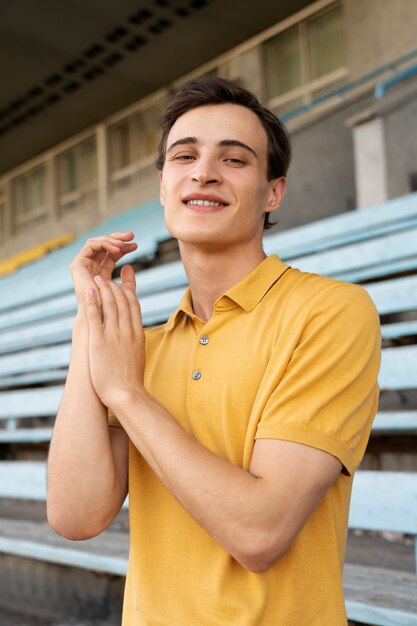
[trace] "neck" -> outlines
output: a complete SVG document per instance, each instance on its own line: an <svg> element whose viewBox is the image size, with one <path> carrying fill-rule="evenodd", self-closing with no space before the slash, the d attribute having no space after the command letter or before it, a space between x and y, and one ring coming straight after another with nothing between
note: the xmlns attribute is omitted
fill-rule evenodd
<svg viewBox="0 0 417 626"><path fill-rule="evenodd" d="M180 242L180 250L182 260L191 290L194 313L204 321L208 321L212 315L215 301L225 292L244 278L263 261L266 256L260 244L249 251L246 245L242 250L227 250L205 251L198 247Z"/></svg>

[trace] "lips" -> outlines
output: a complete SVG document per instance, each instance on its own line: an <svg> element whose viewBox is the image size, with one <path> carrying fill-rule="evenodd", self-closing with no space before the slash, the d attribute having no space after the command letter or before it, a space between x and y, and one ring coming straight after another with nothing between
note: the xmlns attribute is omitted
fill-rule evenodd
<svg viewBox="0 0 417 626"><path fill-rule="evenodd" d="M191 194L182 199L182 202L188 206L193 207L206 207L217 208L227 206L228 204L224 199L215 195Z"/></svg>

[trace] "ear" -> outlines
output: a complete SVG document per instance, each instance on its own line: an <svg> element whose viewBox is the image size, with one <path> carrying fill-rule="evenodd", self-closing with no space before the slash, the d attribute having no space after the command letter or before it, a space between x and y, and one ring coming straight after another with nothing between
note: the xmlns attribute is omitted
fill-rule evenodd
<svg viewBox="0 0 417 626"><path fill-rule="evenodd" d="M163 207L165 203L165 193L162 178L162 172L159 172L160 190L160 202Z"/></svg>
<svg viewBox="0 0 417 626"><path fill-rule="evenodd" d="M281 177L270 181L270 192L266 207L264 212L271 212L279 208L285 193L286 185L286 177Z"/></svg>

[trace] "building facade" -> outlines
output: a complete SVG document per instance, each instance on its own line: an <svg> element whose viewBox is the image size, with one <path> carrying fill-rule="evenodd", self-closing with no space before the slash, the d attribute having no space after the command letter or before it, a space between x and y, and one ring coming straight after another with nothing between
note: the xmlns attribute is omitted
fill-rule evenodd
<svg viewBox="0 0 417 626"><path fill-rule="evenodd" d="M206 74L213 74L233 79L255 92L265 104L283 119L290 131L294 149L293 161L289 172L287 193L275 227L283 229L349 210L358 210L417 189L417 75L413 71L417 63L417 3L412 0L320 0L310 2L260 32L164 84L128 106L107 115L74 134L0 174L0 258L5 258L30 246L69 232L77 234L92 228L106 217L158 197L158 176L154 165L161 115L169 94L184 80ZM12 133L3 132L0 118L0 143L12 142ZM251 2L242 5L242 11L256 11Z"/></svg>

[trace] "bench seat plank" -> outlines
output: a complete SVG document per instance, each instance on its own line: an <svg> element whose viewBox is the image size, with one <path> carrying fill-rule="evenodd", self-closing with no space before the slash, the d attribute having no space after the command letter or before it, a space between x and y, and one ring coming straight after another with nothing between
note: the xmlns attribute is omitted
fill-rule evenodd
<svg viewBox="0 0 417 626"><path fill-rule="evenodd" d="M316 254L299 257L291 260L291 265L305 271L326 275L347 280L346 275L362 274L363 279L376 275L386 276L397 271L397 266L408 268L417 266L417 227L410 230L385 236L377 239L350 245Z"/></svg>
<svg viewBox="0 0 417 626"><path fill-rule="evenodd" d="M346 564L344 568L344 575L343 579L346 598L346 606L349 619L369 624L378 624L378 626L417 626L417 576L411 573L380 568Z"/></svg>
<svg viewBox="0 0 417 626"><path fill-rule="evenodd" d="M363 285L372 299L380 315L385 315L391 313L398 313L413 310L417 310L417 275L413 275L399 278L386 280L380 282Z"/></svg>
<svg viewBox="0 0 417 626"><path fill-rule="evenodd" d="M417 344L413 345L390 348L383 348L381 366L378 378L381 389L393 389L397 390L406 389L417 389Z"/></svg>
<svg viewBox="0 0 417 626"><path fill-rule="evenodd" d="M42 417L55 416L63 393L63 385L59 385L49 387L19 390L20 391L8 391L0 393L0 419L11 419L9 418L20 419L26 417Z"/></svg>
<svg viewBox="0 0 417 626"><path fill-rule="evenodd" d="M46 461L0 461L0 498L45 502L46 500ZM122 506L124 509L128 508L128 496Z"/></svg>
<svg viewBox="0 0 417 626"><path fill-rule="evenodd" d="M0 377L23 373L27 373L54 370L61 368L67 368L69 363L71 350L70 343L62 345L45 347L5 355L0 357Z"/></svg>
<svg viewBox="0 0 417 626"><path fill-rule="evenodd" d="M417 320L412 320L382 325L381 330L381 334L383 339L395 339L408 336L412 336L417 335Z"/></svg>
<svg viewBox="0 0 417 626"><path fill-rule="evenodd" d="M384 530L417 535L417 473L406 472L372 471L358 471L354 478L349 518L349 528L358 528L370 530Z"/></svg>
<svg viewBox="0 0 417 626"><path fill-rule="evenodd" d="M52 434L52 428L17 428L15 429L0 429L0 443L5 443L9 444L16 443L30 443L34 444L41 443L47 443L50 441Z"/></svg>
<svg viewBox="0 0 417 626"><path fill-rule="evenodd" d="M0 376L0 389L10 387L20 387L42 383L49 382L65 382L68 372L68 368L63 368L61 369L57 369L47 370L43 372L33 372L26 374L19 374L8 376Z"/></svg>
<svg viewBox="0 0 417 626"><path fill-rule="evenodd" d="M77 303L75 295L72 291L71 293L62 293L55 298L32 304L7 311L0 314L0 331L21 326L27 324L31 324L51 318L66 315L71 315L75 314Z"/></svg>
<svg viewBox="0 0 417 626"><path fill-rule="evenodd" d="M280 248L286 259L350 243L354 243L371 237L393 231L398 228L404 230L414 223L417 216L417 193L412 193L386 202L381 205L371 207L365 211L347 212L296 227L283 232L268 234L264 238L268 246Z"/></svg>
<svg viewBox="0 0 417 626"><path fill-rule="evenodd" d="M117 532L109 530L92 539L76 542L69 541L58 535L51 530L46 522L33 522L10 519L0 519L0 553L4 553L73 567L122 576L126 576L129 545L129 533Z"/></svg>
<svg viewBox="0 0 417 626"><path fill-rule="evenodd" d="M373 433L398 432L404 431L408 432L417 431L417 411L403 411L391 412L378 412L374 420L372 427L372 431Z"/></svg>
<svg viewBox="0 0 417 626"><path fill-rule="evenodd" d="M19 350L21 350L35 346L66 343L71 341L73 321L73 317L67 317L55 320L49 320L28 326L17 328L12 328L7 331L0 334L0 354L5 354Z"/></svg>
<svg viewBox="0 0 417 626"><path fill-rule="evenodd" d="M2 461L0 464L0 497L31 500L38 501L46 501L46 463L43 461Z"/></svg>

